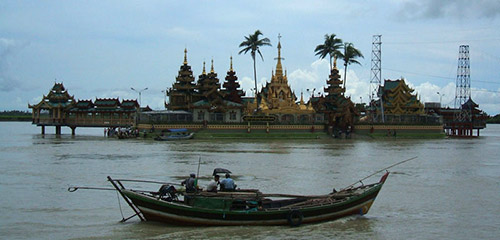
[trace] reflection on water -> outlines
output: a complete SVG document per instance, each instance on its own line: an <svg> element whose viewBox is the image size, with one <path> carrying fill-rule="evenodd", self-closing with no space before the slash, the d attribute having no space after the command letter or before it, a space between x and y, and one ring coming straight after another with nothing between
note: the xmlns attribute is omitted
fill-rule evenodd
<svg viewBox="0 0 500 240"><path fill-rule="evenodd" d="M0 235L5 238L36 239L42 238L59 239L77 238L146 239L184 238L205 239L249 238L254 239L298 238L321 239L341 238L346 239L388 239L412 238L433 239L437 238L456 239L496 239L500 232L497 228L500 222L495 214L499 212L500 162L497 156L500 145L500 126L488 126L479 139L446 139L420 140L384 139L258 140L197 140L177 142L161 142L131 139L121 140L103 138L102 129L77 129L77 136L71 136L69 132L57 137L50 133L42 138L37 128L28 123L0 123L0 152L0 190L2 194L0 201ZM362 217L353 217L330 222L302 226L298 228L280 227L217 227L201 228L168 226L152 222L140 222L136 219L126 223L118 223L121 217L117 193L110 191L78 191L71 194L65 190L70 186L110 187L105 177L180 182L192 172L197 172L198 161L201 157L200 184L205 186L211 178L212 170L217 167L230 169L237 185L243 188L258 188L266 192L301 194L320 194L344 187L380 169L414 156L418 158L392 169L392 173L369 213ZM133 215L124 202L119 200L125 217ZM365 181L365 183L378 181L379 175Z"/></svg>

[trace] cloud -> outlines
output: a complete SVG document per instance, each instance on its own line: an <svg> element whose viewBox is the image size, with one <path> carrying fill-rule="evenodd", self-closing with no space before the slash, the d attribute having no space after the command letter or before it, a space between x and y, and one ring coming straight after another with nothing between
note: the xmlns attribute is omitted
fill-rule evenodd
<svg viewBox="0 0 500 240"><path fill-rule="evenodd" d="M0 91L11 91L15 89L19 85L19 81L16 80L9 72L10 65L9 62L9 58L16 50L16 43L13 39L0 38Z"/></svg>
<svg viewBox="0 0 500 240"><path fill-rule="evenodd" d="M451 17L459 19L472 18L496 18L500 13L500 1L496 0L478 0L474 1L462 0L441 0L437 1L433 0L410 0L403 3L398 13L399 16L409 19L416 19L420 18L427 19L435 19Z"/></svg>
<svg viewBox="0 0 500 240"><path fill-rule="evenodd" d="M292 71L288 76L288 81L292 88L292 91L296 92L297 95L299 95L300 91L305 91L315 89L315 93L319 93L323 88L326 83L326 79L328 78L329 67L329 63L324 59L319 59L311 63L309 68L303 69L300 68Z"/></svg>
<svg viewBox="0 0 500 240"><path fill-rule="evenodd" d="M175 37L181 39L198 39L202 37L202 34L198 32L192 31L182 27L174 27L167 29L167 34L171 37Z"/></svg>
<svg viewBox="0 0 500 240"><path fill-rule="evenodd" d="M246 77L239 78L238 80L240 84L241 88L242 89L246 92L246 96L253 96L253 92L254 91L250 90L254 88L254 82L253 78L248 77L244 76Z"/></svg>
<svg viewBox="0 0 500 240"><path fill-rule="evenodd" d="M471 97L473 101L479 104L479 109L480 109L489 114L498 114L500 111L500 89L495 90L497 91L492 91L487 89L481 88L472 88L471 91Z"/></svg>
<svg viewBox="0 0 500 240"><path fill-rule="evenodd" d="M21 83L16 76L10 73L10 67L11 69L10 61L11 57L20 51L29 44L25 42L21 42L11 39L4 38L0 38L0 91L9 92L21 87Z"/></svg>

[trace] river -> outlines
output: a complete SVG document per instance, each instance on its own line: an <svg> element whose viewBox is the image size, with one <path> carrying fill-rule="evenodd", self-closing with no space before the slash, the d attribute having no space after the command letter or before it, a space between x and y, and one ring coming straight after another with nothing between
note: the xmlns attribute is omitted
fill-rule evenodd
<svg viewBox="0 0 500 240"><path fill-rule="evenodd" d="M258 239L497 239L500 234L500 171L500 125L489 125L481 133L481 137L473 139L376 139L262 140L194 140L174 142L158 142L150 140L121 140L104 138L102 129L77 129L76 136L71 136L68 128L63 128L63 136L54 136L54 128L47 128L45 137L40 134L40 129L26 122L0 122L0 215L0 238L7 239ZM122 215L128 217L132 212L115 191L81 190L71 193L66 190L71 186L111 187L105 177L179 182L197 169L200 157L200 185L207 184L213 169L219 167L230 169L237 185L242 188L258 188L265 192L299 194L323 194L346 186L384 167L415 156L419 157L392 169L391 174L368 214L361 217L351 217L334 221L291 228L286 226L260 227L180 227L151 222L141 222L137 217L121 224ZM377 182L382 174L378 174L364 183Z"/></svg>

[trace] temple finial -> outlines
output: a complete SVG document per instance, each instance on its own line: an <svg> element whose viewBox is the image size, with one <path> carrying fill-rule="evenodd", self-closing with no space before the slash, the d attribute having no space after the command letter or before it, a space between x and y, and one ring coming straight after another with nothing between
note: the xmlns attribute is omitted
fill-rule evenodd
<svg viewBox="0 0 500 240"><path fill-rule="evenodd" d="M281 36L282 35L278 34L278 38L279 40L277 48L278 48L278 57L274 59L276 59L277 60L276 71L275 71L277 76L278 75L282 76L283 74L282 66L281 61L282 60L284 60L285 59L281 57L281 45L280 40Z"/></svg>
<svg viewBox="0 0 500 240"><path fill-rule="evenodd" d="M230 60L230 71L233 71L233 60L232 62L233 59L231 55Z"/></svg>
<svg viewBox="0 0 500 240"><path fill-rule="evenodd" d="M333 65L334 69L337 69L337 56L334 56L334 67Z"/></svg>
<svg viewBox="0 0 500 240"><path fill-rule="evenodd" d="M206 74L205 67L205 60L203 63L203 69L202 74L205 75Z"/></svg>
<svg viewBox="0 0 500 240"><path fill-rule="evenodd" d="M185 53L184 56L184 65L187 65L188 64L187 59L187 48L185 48L184 53Z"/></svg>
<svg viewBox="0 0 500 240"><path fill-rule="evenodd" d="M214 73L214 63L213 65L214 62L212 58L211 63L211 71L209 72Z"/></svg>

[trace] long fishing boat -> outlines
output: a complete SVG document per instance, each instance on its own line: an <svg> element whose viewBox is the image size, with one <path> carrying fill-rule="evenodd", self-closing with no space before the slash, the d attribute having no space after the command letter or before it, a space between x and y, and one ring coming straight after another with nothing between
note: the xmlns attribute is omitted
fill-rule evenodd
<svg viewBox="0 0 500 240"><path fill-rule="evenodd" d="M154 138L155 140L160 141L170 141L183 140L192 139L194 136L194 132L190 132L186 129L167 129L167 131L166 132L162 132L162 134Z"/></svg>
<svg viewBox="0 0 500 240"><path fill-rule="evenodd" d="M218 226L257 225L283 225L298 226L302 224L328 221L352 215L362 215L367 214L369 210L389 175L388 170L378 182L366 185L359 181L360 186L355 186L358 182L339 191L334 190L330 193L322 195L267 194L255 189L240 189L232 191L181 193L172 185L162 185L158 191L149 191L126 188L122 182L132 180L108 179L129 205L134 210L141 220L156 221L177 225Z"/></svg>

